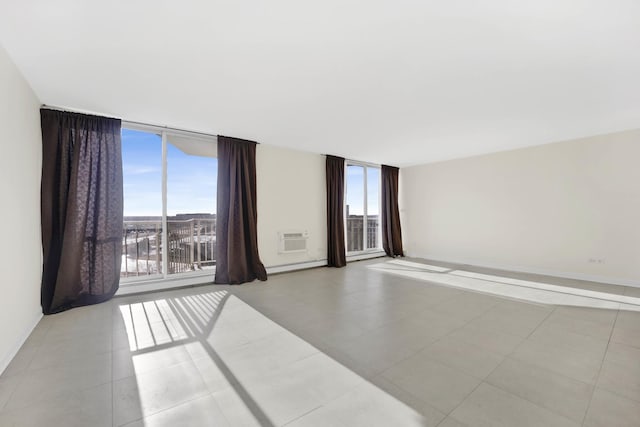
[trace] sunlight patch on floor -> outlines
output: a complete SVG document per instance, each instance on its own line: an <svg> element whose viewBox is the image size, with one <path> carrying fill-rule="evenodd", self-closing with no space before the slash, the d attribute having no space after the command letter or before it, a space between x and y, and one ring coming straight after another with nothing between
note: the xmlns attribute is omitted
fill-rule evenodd
<svg viewBox="0 0 640 427"><path fill-rule="evenodd" d="M387 262L371 265L369 268L379 271L409 278L421 280L447 286L542 304L561 305L621 310L640 311L640 298L626 296L571 287L511 278L501 276L450 269L432 265L402 260L392 260Z"/></svg>
<svg viewBox="0 0 640 427"><path fill-rule="evenodd" d="M424 426L426 421L421 414L277 324L238 298L223 290L119 305L119 309L129 341L128 359L120 360L118 369L136 379L128 396L137 401L130 404L132 411L140 410L139 417L172 417L190 409L185 406L201 404L204 397L211 396L209 417L223 416L231 425L295 425L344 424L356 420L364 424ZM155 365L163 366L162 371L153 370Z"/></svg>

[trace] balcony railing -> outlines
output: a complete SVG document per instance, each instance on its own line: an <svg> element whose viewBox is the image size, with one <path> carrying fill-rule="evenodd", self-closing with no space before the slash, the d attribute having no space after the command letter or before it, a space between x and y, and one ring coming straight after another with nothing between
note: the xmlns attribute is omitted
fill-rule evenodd
<svg viewBox="0 0 640 427"><path fill-rule="evenodd" d="M214 267L216 257L215 246L216 226L215 219L199 219L195 218L186 220L167 220L167 274L173 274L201 270ZM123 228L123 240L121 277L147 276L161 274L163 260L162 221L124 221Z"/></svg>
<svg viewBox="0 0 640 427"><path fill-rule="evenodd" d="M347 217L347 228L346 232L347 238L347 252L356 252L360 251L379 248L379 225L378 216L369 216L367 219L366 250L363 245L363 228L364 220L363 216L357 215L351 215Z"/></svg>

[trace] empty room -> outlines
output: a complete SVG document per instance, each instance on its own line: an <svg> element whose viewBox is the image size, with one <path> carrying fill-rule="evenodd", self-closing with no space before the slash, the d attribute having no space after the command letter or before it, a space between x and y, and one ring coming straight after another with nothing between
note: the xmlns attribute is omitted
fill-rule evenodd
<svg viewBox="0 0 640 427"><path fill-rule="evenodd" d="M4 244L0 245L0 426L130 427L205 426L636 427L640 425L640 7L639 1L341 1L79 1L0 1L0 220Z"/></svg>

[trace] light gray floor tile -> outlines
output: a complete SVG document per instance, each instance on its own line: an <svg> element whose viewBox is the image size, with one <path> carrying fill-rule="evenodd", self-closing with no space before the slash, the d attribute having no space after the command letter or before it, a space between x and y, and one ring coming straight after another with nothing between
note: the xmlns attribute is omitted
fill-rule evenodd
<svg viewBox="0 0 640 427"><path fill-rule="evenodd" d="M540 325L538 329L544 329L548 328L558 331L566 331L602 339L608 340L612 331L614 319L600 320L601 321L581 318L574 316L570 316L554 312Z"/></svg>
<svg viewBox="0 0 640 427"><path fill-rule="evenodd" d="M616 343L611 343L608 349L598 380L598 387L608 390L622 396L639 401L640 401L640 349Z"/></svg>
<svg viewBox="0 0 640 427"><path fill-rule="evenodd" d="M483 383L459 406L449 415L457 420L472 426L482 427L487 426L501 426L508 427L513 426L526 427L541 426L550 427L554 426L571 427L577 427L581 423L574 422L523 399L493 386Z"/></svg>
<svg viewBox="0 0 640 427"><path fill-rule="evenodd" d="M369 383L373 385L383 392L406 405L422 415L427 420L441 419L444 415L442 412L398 386L381 375L380 375L369 380Z"/></svg>
<svg viewBox="0 0 640 427"><path fill-rule="evenodd" d="M22 378L21 376L11 376L13 377L0 378L0 412L3 409L11 397L14 391L17 387Z"/></svg>
<svg viewBox="0 0 640 427"><path fill-rule="evenodd" d="M348 343L344 343L341 347L348 353L355 347L360 351L355 351L354 355L365 359L392 356L405 357L424 348L446 334L450 327L443 326L443 322L435 320L427 325L423 324L424 316L419 319L408 318L387 324L364 334ZM394 362L402 359L391 357L387 361Z"/></svg>
<svg viewBox="0 0 640 427"><path fill-rule="evenodd" d="M499 303L495 306L493 311L508 315L512 315L516 314L520 316L525 316L529 318L544 318L544 313L549 314L555 310L555 307L543 304L511 299L501 299Z"/></svg>
<svg viewBox="0 0 640 427"><path fill-rule="evenodd" d="M218 328L214 327L211 331L206 334L206 340L212 348L220 349L240 347L250 342L244 335L233 330L233 328Z"/></svg>
<svg viewBox="0 0 640 427"><path fill-rule="evenodd" d="M107 383L80 391L70 392L48 399L33 402L26 408L22 408L0 411L0 425L4 426L29 427L54 426L87 427L85 426L106 427L112 426L111 383Z"/></svg>
<svg viewBox="0 0 640 427"><path fill-rule="evenodd" d="M507 358L485 381L493 385L575 421L582 422L591 398L593 386L555 373L531 364Z"/></svg>
<svg viewBox="0 0 640 427"><path fill-rule="evenodd" d="M228 326L238 332L241 331L242 335L250 342L265 339L287 331L286 329L256 311L254 314L245 320L241 320L230 323ZM219 326L218 320L215 327Z"/></svg>
<svg viewBox="0 0 640 427"><path fill-rule="evenodd" d="M551 371L586 383L593 384L595 383L602 361L602 355L599 353L579 352L556 343L534 340L525 340L510 357L525 362L536 365Z"/></svg>
<svg viewBox="0 0 640 427"><path fill-rule="evenodd" d="M388 324L362 335L357 339L381 342L386 342L389 347L402 347L417 351L422 349L442 336L442 333L435 327L426 326L412 318L409 318Z"/></svg>
<svg viewBox="0 0 640 427"><path fill-rule="evenodd" d="M357 339L343 345L339 347L342 352L348 356L351 360L356 361L368 372L372 375L380 373L402 360L407 358L416 353L418 350L404 343L399 344L396 339L396 345L389 344L386 339L387 335L375 331L365 334Z"/></svg>
<svg viewBox="0 0 640 427"><path fill-rule="evenodd" d="M353 340L359 338L367 331L356 323L351 321L346 316L342 319L335 318L310 321L302 325L298 324L294 324L293 331L303 331L305 338L309 336L313 342L319 340L332 345L339 345L351 342Z"/></svg>
<svg viewBox="0 0 640 427"><path fill-rule="evenodd" d="M210 395L189 401L140 420L135 421L125 425L128 427L172 427L176 426L185 427L199 427L210 426L231 427L224 415L219 407L218 403L213 396Z"/></svg>
<svg viewBox="0 0 640 427"><path fill-rule="evenodd" d="M196 367L201 374L204 381L209 391L213 393L226 389L242 379L242 372L232 372L221 359L208 357L195 360L193 362Z"/></svg>
<svg viewBox="0 0 640 427"><path fill-rule="evenodd" d="M616 319L618 312L615 310L596 308L572 306L557 306L554 311L555 314L572 317L577 319L602 323L613 323Z"/></svg>
<svg viewBox="0 0 640 427"><path fill-rule="evenodd" d="M613 426L620 427L637 427L640 419L640 403L620 396L600 388L596 388L584 424L585 427L609 427Z"/></svg>
<svg viewBox="0 0 640 427"><path fill-rule="evenodd" d="M477 346L498 354L507 355L513 352L525 338L507 333L480 327L472 322L461 328L452 332L449 336Z"/></svg>
<svg viewBox="0 0 640 427"><path fill-rule="evenodd" d="M426 309L410 317L410 320L425 330L429 331L434 338L439 338L448 334L457 329L461 328L469 322L461 317L459 317L439 312L432 309Z"/></svg>
<svg viewBox="0 0 640 427"><path fill-rule="evenodd" d="M329 356L334 360L347 368L364 379L370 380L379 375L379 372L375 371L366 364L352 357L352 355L348 354L341 348L334 347L329 345L327 345L321 348L321 352Z"/></svg>
<svg viewBox="0 0 640 427"><path fill-rule="evenodd" d="M268 373L296 362L318 353L318 350L297 336L285 331L267 338L260 339L241 346L236 347L219 349L208 347L207 358L221 365L224 364L228 370L236 376L238 381L246 381L252 378L262 376Z"/></svg>
<svg viewBox="0 0 640 427"><path fill-rule="evenodd" d="M400 302L392 300L388 300L353 312L353 320L358 326L364 330L373 330L390 323L410 317L414 314L422 311L425 307L422 300L412 300Z"/></svg>
<svg viewBox="0 0 640 427"><path fill-rule="evenodd" d="M543 309L538 306L523 303L510 302L497 305L474 320L473 325L478 327L510 334L525 338L529 336L549 315L549 311Z"/></svg>
<svg viewBox="0 0 640 427"><path fill-rule="evenodd" d="M469 321L480 316L488 311L497 304L500 300L497 298L469 292L465 292L432 307L431 310L465 321Z"/></svg>
<svg viewBox="0 0 640 427"><path fill-rule="evenodd" d="M46 368L29 371L18 385L6 405L5 409L23 408L37 402L51 399L107 383L111 382L111 353L102 353L81 359L62 365L57 365L54 369Z"/></svg>
<svg viewBox="0 0 640 427"><path fill-rule="evenodd" d="M127 349L132 351L137 349L134 340L130 338L129 334L125 328L114 328L111 335L112 349L113 352L123 349ZM129 343L131 339L132 343Z"/></svg>
<svg viewBox="0 0 640 427"><path fill-rule="evenodd" d="M40 344L29 344L25 343L11 361L2 373L1 378L7 378L13 376L24 374L28 369L31 362L39 350Z"/></svg>
<svg viewBox="0 0 640 427"><path fill-rule="evenodd" d="M153 348L132 352L128 349L124 349L113 352L113 380L125 378L134 375L165 368L191 361L190 355L182 345L178 345L170 347Z"/></svg>
<svg viewBox="0 0 640 427"><path fill-rule="evenodd" d="M588 425L624 425L625 420L636 420L640 351L637 345L640 317L636 306L622 304L621 311L579 307L540 305L493 296L396 275L368 268L387 260L377 259L350 264L344 269L321 268L273 276L268 281L235 286L204 286L118 298L106 303L72 310L43 318L0 378L0 425L175 425L279 425L294 421L302 425L417 425L453 427L483 425L553 425L566 417L576 421L584 411L585 390L591 390L602 365L599 383L587 416ZM586 289L611 290L608 285L462 266L433 264L481 273ZM460 405L457 419L443 416ZM499 388L479 383L482 377L493 371L487 380ZM635 289L619 288L633 297Z"/></svg>
<svg viewBox="0 0 640 427"><path fill-rule="evenodd" d="M43 316L33 330L25 342L26 345L40 345L44 340L51 327L52 323L50 316Z"/></svg>
<svg viewBox="0 0 640 427"><path fill-rule="evenodd" d="M464 424L458 421L451 417L447 417L437 426L440 427L470 427L466 424Z"/></svg>
<svg viewBox="0 0 640 427"><path fill-rule="evenodd" d="M111 301L106 303L82 307L49 316L51 319L51 324L44 340L51 342L57 341L61 339L77 337L89 334L93 334L100 335L109 333L112 327L112 310Z"/></svg>
<svg viewBox="0 0 640 427"><path fill-rule="evenodd" d="M113 387L114 423L119 426L153 414L204 395L209 393L200 373L192 363L188 362L163 369L161 373L153 371L115 381Z"/></svg>
<svg viewBox="0 0 640 427"><path fill-rule="evenodd" d="M66 337L53 341L46 340L40 347L29 367L30 371L47 367L53 367L57 365L72 363L77 360L90 356L111 351L111 332L97 334L87 333L71 338Z"/></svg>
<svg viewBox="0 0 640 427"><path fill-rule="evenodd" d="M465 291L461 290L443 286L432 285L427 283L421 289L420 293L424 296L426 300L425 302L427 306L431 306L436 305L460 295Z"/></svg>
<svg viewBox="0 0 640 427"><path fill-rule="evenodd" d="M418 412L369 383L365 383L348 393L330 402L295 420L286 426L334 426L355 427L360 426L364 427L375 426L422 426L426 427L435 426L444 418L444 414L432 408L427 414Z"/></svg>
<svg viewBox="0 0 640 427"><path fill-rule="evenodd" d="M346 393L363 383L363 379L325 355L319 353L268 373L264 376L244 381L241 385L247 392L247 396L240 395L247 401L246 397L250 396L254 406L260 408L264 415L276 425L280 425L291 421L316 408ZM231 388L238 392L238 387L234 386Z"/></svg>
<svg viewBox="0 0 640 427"><path fill-rule="evenodd" d="M212 395L218 403L219 406L230 426L255 427L273 427L274 425L270 419L265 414L262 408L258 406L245 389L240 386L236 386L236 388L231 387L218 391Z"/></svg>
<svg viewBox="0 0 640 427"><path fill-rule="evenodd" d="M466 342L459 339L448 336L443 338L421 351L418 355L437 361L443 364L480 379L484 378L492 372L501 362L505 356Z"/></svg>
<svg viewBox="0 0 640 427"><path fill-rule="evenodd" d="M431 317L433 313L422 312L419 316L407 318L384 326L379 328L371 333L375 336L383 337L392 345L405 346L415 350L421 350L430 344L446 335L451 331L458 327L459 322L435 315L430 321L426 322L427 317Z"/></svg>
<svg viewBox="0 0 640 427"><path fill-rule="evenodd" d="M611 341L617 343L625 344L636 347L636 348L640 348L640 327L636 328L631 328L620 326L616 324L616 325L611 336Z"/></svg>
<svg viewBox="0 0 640 427"><path fill-rule="evenodd" d="M587 335L571 332L560 328L544 327L542 325L534 331L527 340L543 343L549 346L556 347L561 347L568 350L582 353L586 353L603 356L608 344L608 338L596 338Z"/></svg>
<svg viewBox="0 0 640 427"><path fill-rule="evenodd" d="M605 361L614 363L622 366L628 369L638 368L638 360L640 360L640 349L628 345L611 342L608 347L605 357Z"/></svg>
<svg viewBox="0 0 640 427"><path fill-rule="evenodd" d="M478 379L442 364L419 356L415 356L383 372L382 376L396 385L444 413L448 413L467 397L480 382Z"/></svg>

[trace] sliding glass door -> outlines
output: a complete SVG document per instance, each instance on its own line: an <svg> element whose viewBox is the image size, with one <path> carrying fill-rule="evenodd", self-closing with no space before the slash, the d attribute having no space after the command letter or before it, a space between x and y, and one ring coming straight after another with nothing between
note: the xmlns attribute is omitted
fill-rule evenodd
<svg viewBox="0 0 640 427"><path fill-rule="evenodd" d="M123 256L121 274L124 282L166 278L180 275L197 274L215 267L215 224L217 161L216 156L216 143L214 137L190 133L159 130L149 127L123 128L122 140L124 192Z"/></svg>
<svg viewBox="0 0 640 427"><path fill-rule="evenodd" d="M122 144L124 202L123 242L121 272L121 278L134 277L159 278L163 275L162 255L163 225L162 218L163 208L162 185L162 155L163 147L162 136L155 133L123 128L121 136Z"/></svg>
<svg viewBox="0 0 640 427"><path fill-rule="evenodd" d="M371 251L376 251L380 249L380 168L370 165L347 162L346 171L345 213L346 221L346 249L348 254L354 254Z"/></svg>

